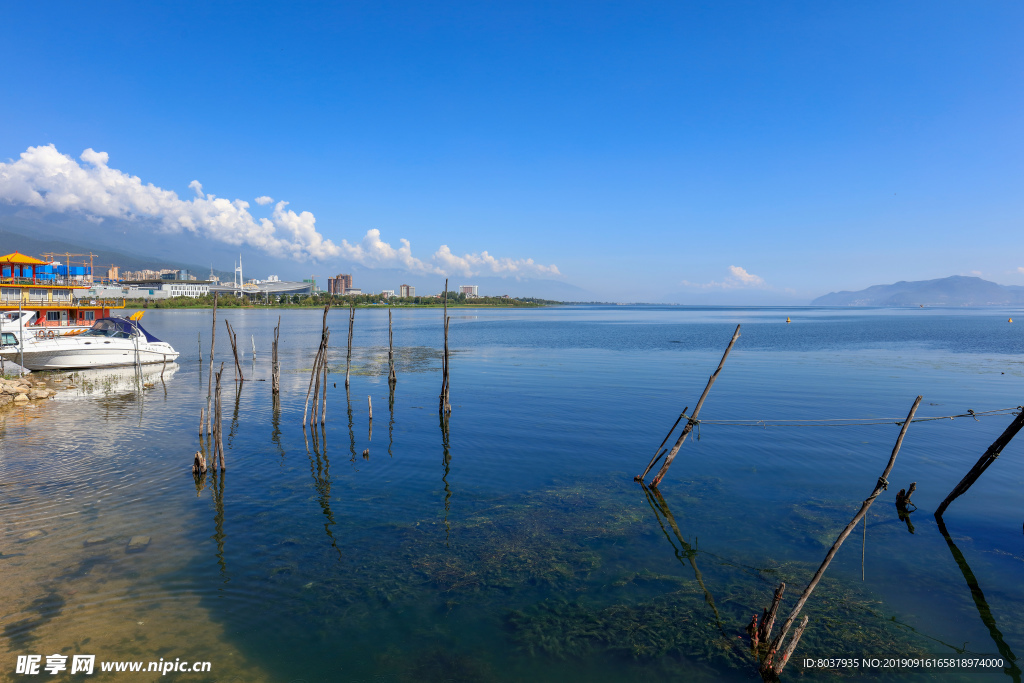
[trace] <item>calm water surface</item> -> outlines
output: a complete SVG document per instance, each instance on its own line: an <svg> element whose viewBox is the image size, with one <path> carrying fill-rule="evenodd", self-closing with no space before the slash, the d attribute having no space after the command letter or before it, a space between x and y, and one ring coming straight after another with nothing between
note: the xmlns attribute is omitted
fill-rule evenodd
<svg viewBox="0 0 1024 683"><path fill-rule="evenodd" d="M189 471L209 379L197 356L209 357L210 311L148 311L143 324L182 353L174 367L147 368L145 392L135 392L131 371L79 373L57 399L4 414L0 447L1 680L35 680L13 674L17 654L92 653L100 660L209 660L211 674L169 674L193 681L514 681L759 680L743 629L781 580L789 586L780 614L789 610L837 535L875 485L915 395L924 395L919 417L1016 407L1024 395L1024 328L1006 321L1018 311L580 307L533 310L452 309L451 416L446 433L439 422L441 311L394 311L398 386L388 401L386 310L357 310L350 392L344 392L347 310L333 309L326 429L314 440L300 427L321 312L221 309L237 331L247 381L235 389L223 322L217 332L217 359L225 361L224 420L227 474L196 482ZM839 553L805 611L811 618L796 657L996 656L1005 666L984 672L857 670L845 678L1020 679L1014 653L1024 652L1024 451L1019 439L946 514L947 541L930 513L1013 417L1005 416L912 424L885 491ZM687 442L662 486L660 500L633 483L684 406L694 406L737 322L743 333L704 407L699 440ZM717 420L819 420L859 417L879 424L841 427L745 427L710 424ZM276 409L270 393L270 339L281 315L282 397ZM913 480L918 487L909 524L898 517L892 500ZM834 678L793 661L783 678ZM150 537L143 552L125 552L132 536ZM120 678L159 680L145 672Z"/></svg>

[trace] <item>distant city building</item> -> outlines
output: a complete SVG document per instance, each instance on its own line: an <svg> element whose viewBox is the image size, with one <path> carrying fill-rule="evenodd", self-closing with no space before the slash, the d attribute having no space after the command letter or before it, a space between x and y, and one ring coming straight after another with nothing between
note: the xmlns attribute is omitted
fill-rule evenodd
<svg viewBox="0 0 1024 683"><path fill-rule="evenodd" d="M459 292L466 295L469 298L474 298L478 297L478 285L459 285Z"/></svg>
<svg viewBox="0 0 1024 683"><path fill-rule="evenodd" d="M353 283L352 274L339 274L334 278L328 278L328 293L333 294L343 295L350 289L352 289Z"/></svg>
<svg viewBox="0 0 1024 683"><path fill-rule="evenodd" d="M280 280L279 276L275 275L269 275L264 282L269 283L280 282Z"/></svg>
<svg viewBox="0 0 1024 683"><path fill-rule="evenodd" d="M119 266L111 266L108 270L108 276L107 274L108 279L113 280L119 280Z"/></svg>
<svg viewBox="0 0 1024 683"><path fill-rule="evenodd" d="M346 295L361 295L362 293L361 288L347 288L344 293Z"/></svg>
<svg viewBox="0 0 1024 683"><path fill-rule="evenodd" d="M415 291L415 287L405 284L401 284L399 291L399 296L404 298L416 296Z"/></svg>
<svg viewBox="0 0 1024 683"><path fill-rule="evenodd" d="M389 299L389 298L394 296L395 294L394 290L382 290L381 295L384 299Z"/></svg>
<svg viewBox="0 0 1024 683"><path fill-rule="evenodd" d="M210 290L210 283L203 281L170 281L163 279L156 279L148 281L141 281L135 282L123 288L123 296L130 298L157 299L163 299L182 296L196 298L208 294ZM89 290L91 296L110 296L104 293L91 294L93 290Z"/></svg>

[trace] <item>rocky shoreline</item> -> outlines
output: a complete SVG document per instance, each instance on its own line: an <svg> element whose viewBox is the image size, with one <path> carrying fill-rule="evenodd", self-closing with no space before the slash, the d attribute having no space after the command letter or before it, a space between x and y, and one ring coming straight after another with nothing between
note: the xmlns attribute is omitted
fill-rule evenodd
<svg viewBox="0 0 1024 683"><path fill-rule="evenodd" d="M34 381L26 376L22 377L10 379L6 378L0 379L0 406L23 405L33 401L47 399L56 395L57 391L49 387L46 381Z"/></svg>

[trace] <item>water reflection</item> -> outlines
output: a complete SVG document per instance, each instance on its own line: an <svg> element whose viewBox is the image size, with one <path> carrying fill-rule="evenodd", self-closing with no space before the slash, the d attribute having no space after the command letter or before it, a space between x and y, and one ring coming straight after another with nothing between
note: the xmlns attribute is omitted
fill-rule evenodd
<svg viewBox="0 0 1024 683"><path fill-rule="evenodd" d="M937 514L935 518L939 530L942 535L970 590L971 595L982 621L986 627L999 653L1005 661L1004 672L1016 683L1021 683L1022 672L1016 662L1016 657L1004 639L1002 634L998 627L984 594L974 574L962 553L952 539L947 530L942 517Z"/></svg>
<svg viewBox="0 0 1024 683"><path fill-rule="evenodd" d="M311 453L307 448L307 454L310 464L310 470L317 495L317 500L326 519L324 523L324 529L340 561L343 558L332 529L336 524L335 518L330 506L331 485L330 464L327 452L326 433L323 426L313 425L311 430L313 448Z"/></svg>

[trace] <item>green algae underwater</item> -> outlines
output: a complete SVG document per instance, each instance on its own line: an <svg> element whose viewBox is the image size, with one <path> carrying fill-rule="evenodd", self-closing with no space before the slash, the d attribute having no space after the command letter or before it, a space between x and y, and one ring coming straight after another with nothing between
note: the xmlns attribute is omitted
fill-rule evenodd
<svg viewBox="0 0 1024 683"><path fill-rule="evenodd" d="M452 415L445 428L438 421L440 315L430 311L395 311L398 385L392 397L387 386L387 311L357 312L350 391L344 391L345 348L330 349L327 425L304 434L299 424L321 321L316 310L282 313L282 397L270 398L268 343L278 312L226 312L239 335L256 337L258 353L242 359L247 382L226 384L224 420L228 470L195 482L188 472L208 379L194 349L198 331L209 332L209 312L150 311L146 327L184 352L178 363L140 392L112 375L81 376L56 401L4 416L0 474L0 500L6 512L0 547L4 602L0 680L13 680L17 654L82 651L111 659L187 657L212 661L213 673L188 677L198 681L509 681L760 680L746 625L769 604L779 582L788 584L779 614L784 619L838 534L873 487L899 430L894 424L833 429L747 429L710 425L684 448L656 496L632 481L684 404L695 402L737 321L744 331L701 416L712 419L900 416L919 392L933 415L1014 406L1021 342L1000 340L1013 353L962 346L966 339L987 337L989 317L956 315L921 317L824 311L788 327L772 311L620 309L461 312L452 322ZM941 531L929 513L1004 426L1003 417L912 425L886 491L844 545L804 610L811 621L783 678L960 680L1004 675L1019 681L1013 650L1023 640L1019 512L1020 444L1013 444L977 490L952 506ZM967 657L1002 657L1004 666L986 671L804 667L803 659ZM920 509L901 519L892 498L913 480ZM144 552L127 552L129 538L152 537ZM347 329L347 310L328 317L335 330ZM231 358L226 341L217 359Z"/></svg>

